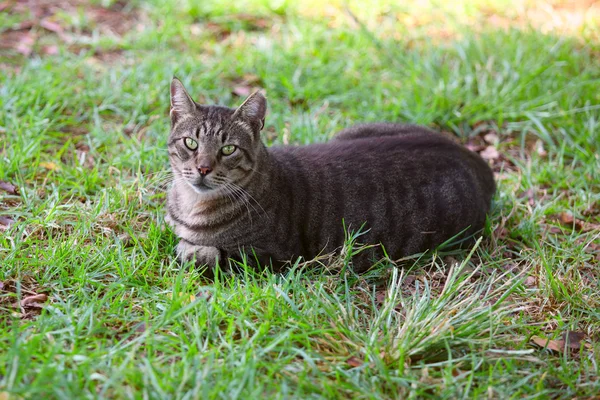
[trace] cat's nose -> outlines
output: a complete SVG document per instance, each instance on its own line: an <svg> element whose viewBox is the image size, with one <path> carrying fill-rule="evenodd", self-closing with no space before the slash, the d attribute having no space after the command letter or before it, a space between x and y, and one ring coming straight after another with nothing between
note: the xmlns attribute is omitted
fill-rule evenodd
<svg viewBox="0 0 600 400"><path fill-rule="evenodd" d="M198 166L198 168L199 171L202 176L206 176L208 174L212 171L212 168L208 165L202 165Z"/></svg>

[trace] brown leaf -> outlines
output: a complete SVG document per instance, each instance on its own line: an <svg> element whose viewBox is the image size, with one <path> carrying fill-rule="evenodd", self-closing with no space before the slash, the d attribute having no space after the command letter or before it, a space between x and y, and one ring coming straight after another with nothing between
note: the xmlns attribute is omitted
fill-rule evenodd
<svg viewBox="0 0 600 400"><path fill-rule="evenodd" d="M245 97L249 96L252 92L252 87L245 85L238 85L233 87L232 92L234 94L240 97Z"/></svg>
<svg viewBox="0 0 600 400"><path fill-rule="evenodd" d="M478 152L484 149L485 147L479 144L470 142L472 143L469 143L465 144L465 147L469 150L474 152Z"/></svg>
<svg viewBox="0 0 600 400"><path fill-rule="evenodd" d="M564 340L553 340L536 336L535 336L530 339L534 344L540 347L556 352L562 352L564 348Z"/></svg>
<svg viewBox="0 0 600 400"><path fill-rule="evenodd" d="M22 299L20 304L24 307L28 306L35 307L37 302L38 303L42 303L47 301L49 297L45 294L38 294L34 295L28 296Z"/></svg>
<svg viewBox="0 0 600 400"><path fill-rule="evenodd" d="M532 337L531 341L538 346L542 347L557 353L562 353L567 349L574 353L580 350L582 346L582 342L586 336L584 332L571 331L567 331L562 334L562 339L556 340L552 340L536 336ZM583 347L589 350L592 348L591 344L583 342Z"/></svg>
<svg viewBox="0 0 600 400"><path fill-rule="evenodd" d="M385 291L377 291L376 294L376 303L379 305L384 304L386 299L387 295Z"/></svg>
<svg viewBox="0 0 600 400"><path fill-rule="evenodd" d="M45 19L45 20L40 21L40 26L45 29L55 33L63 33L64 30L62 26L61 26L57 23Z"/></svg>
<svg viewBox="0 0 600 400"><path fill-rule="evenodd" d="M483 138L485 142L491 145L495 145L499 143L499 140L498 135L492 132L485 134Z"/></svg>
<svg viewBox="0 0 600 400"><path fill-rule="evenodd" d="M14 185L10 183L2 181L0 181L0 190L6 191L8 194L15 195L19 192L17 192L17 187Z"/></svg>
<svg viewBox="0 0 600 400"><path fill-rule="evenodd" d="M413 284L416 280L416 276L412 275L407 275L402 282L404 286L409 286ZM452 260L445 260L449 266L450 265L454 263L453 262ZM452 257L447 257L450 258Z"/></svg>
<svg viewBox="0 0 600 400"><path fill-rule="evenodd" d="M561 228L557 226L553 225L549 225L548 228L548 232L554 234L563 234L564 232L565 231Z"/></svg>
<svg viewBox="0 0 600 400"><path fill-rule="evenodd" d="M507 238L509 235L509 233L505 226L499 226L498 228L494 230L493 236L498 239L502 240Z"/></svg>
<svg viewBox="0 0 600 400"><path fill-rule="evenodd" d="M58 46L54 45L49 45L51 46L44 46L42 50L44 54L49 55L56 55L59 53L59 49Z"/></svg>
<svg viewBox="0 0 600 400"><path fill-rule="evenodd" d="M589 250L589 252L594 253L599 253L600 255L600 244L594 243L595 242L591 242L586 245L585 250Z"/></svg>
<svg viewBox="0 0 600 400"><path fill-rule="evenodd" d="M481 157L486 160L494 160L499 158L500 156L499 152L497 150L494 146L487 146L480 154Z"/></svg>
<svg viewBox="0 0 600 400"><path fill-rule="evenodd" d="M15 221L11 218L10 217L0 216L0 231L6 231L9 227L13 225Z"/></svg>
<svg viewBox="0 0 600 400"><path fill-rule="evenodd" d="M588 217L597 216L595 215L600 215L600 200L599 200L587 207L587 209L583 211L582 215Z"/></svg>
<svg viewBox="0 0 600 400"><path fill-rule="evenodd" d="M579 351L581 348L581 342L585 339L586 335L584 332L571 331L566 330L563 334L563 340L571 350Z"/></svg>
<svg viewBox="0 0 600 400"><path fill-rule="evenodd" d="M25 55L23 56L28 56L32 53L33 49L33 45L35 44L35 36L27 31L26 33L22 34L18 43L15 49L19 53Z"/></svg>
<svg viewBox="0 0 600 400"><path fill-rule="evenodd" d="M574 218L572 213L568 211L560 214L560 222L565 225L569 225L573 224Z"/></svg>
<svg viewBox="0 0 600 400"><path fill-rule="evenodd" d="M585 232L596 231L600 232L600 224L595 224L582 221L578 220L576 226L579 230Z"/></svg>
<svg viewBox="0 0 600 400"><path fill-rule="evenodd" d="M346 360L346 363L352 367L358 367L362 366L364 362L358 358L354 356L352 356Z"/></svg>
<svg viewBox="0 0 600 400"><path fill-rule="evenodd" d="M537 279L536 278L532 276L528 276L525 281L525 285L528 287L532 287L536 285L537 281Z"/></svg>
<svg viewBox="0 0 600 400"><path fill-rule="evenodd" d="M596 231L600 231L600 224L596 224L583 221L574 217L570 211L568 211L560 214L559 218L560 222L564 225L572 228L577 231L583 232Z"/></svg>

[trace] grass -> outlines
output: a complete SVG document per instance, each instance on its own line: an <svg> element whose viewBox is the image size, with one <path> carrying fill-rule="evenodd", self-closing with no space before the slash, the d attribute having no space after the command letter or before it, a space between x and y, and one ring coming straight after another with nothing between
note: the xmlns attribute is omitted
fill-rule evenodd
<svg viewBox="0 0 600 400"><path fill-rule="evenodd" d="M580 24L548 27L548 9L528 2L461 2L404 6L382 1L369 5L253 1L229 3L153 2L71 1L53 15L42 16L62 27L57 32L34 25L29 31L37 36L28 56L16 51L16 45L0 54L0 180L18 186L18 194L0 190L0 216L15 222L0 234L0 398L551 398L586 398L599 394L600 310L600 106L599 27L590 10ZM486 236L472 252L433 253L403 261L399 269L386 264L359 278L343 268L337 273L292 270L282 275L248 271L207 285L194 270L179 266L172 257L176 239L164 223L168 88L173 73L181 78L194 96L206 102L233 106L242 100L234 91L257 87L266 89L270 107L263 138L270 144L325 141L337 131L356 122L389 120L423 124L451 133L479 151L492 145L500 154L490 158L499 186ZM23 22L36 19L33 11L15 6L0 14L2 39ZM48 299L21 306L21 300L43 293ZM561 337L580 333L584 339L567 342ZM557 16L565 13L562 2L553 4ZM325 267L344 266L343 258Z"/></svg>

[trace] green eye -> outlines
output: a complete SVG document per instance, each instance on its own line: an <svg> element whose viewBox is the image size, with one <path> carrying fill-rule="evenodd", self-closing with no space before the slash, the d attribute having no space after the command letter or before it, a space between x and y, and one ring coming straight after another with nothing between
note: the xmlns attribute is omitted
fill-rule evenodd
<svg viewBox="0 0 600 400"><path fill-rule="evenodd" d="M195 150L198 148L198 144L197 141L196 141L191 138L187 137L184 139L184 143L187 148L191 150Z"/></svg>
<svg viewBox="0 0 600 400"><path fill-rule="evenodd" d="M222 147L221 151L223 155L228 156L232 154L236 151L236 146L234 145L227 145L223 147Z"/></svg>

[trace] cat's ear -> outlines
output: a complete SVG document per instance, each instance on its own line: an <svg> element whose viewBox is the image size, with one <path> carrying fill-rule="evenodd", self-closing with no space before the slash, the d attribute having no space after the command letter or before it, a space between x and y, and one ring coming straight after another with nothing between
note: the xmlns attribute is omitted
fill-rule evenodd
<svg viewBox="0 0 600 400"><path fill-rule="evenodd" d="M264 128L264 123L267 106L267 101L264 95L259 91L253 93L239 106L234 115L242 115L252 121L256 121L260 123L260 129Z"/></svg>
<svg viewBox="0 0 600 400"><path fill-rule="evenodd" d="M170 88L170 101L171 105L170 114L172 121L175 122L179 117L183 115L192 113L196 108L196 104L187 92L185 88L179 79L175 77L173 77Z"/></svg>

